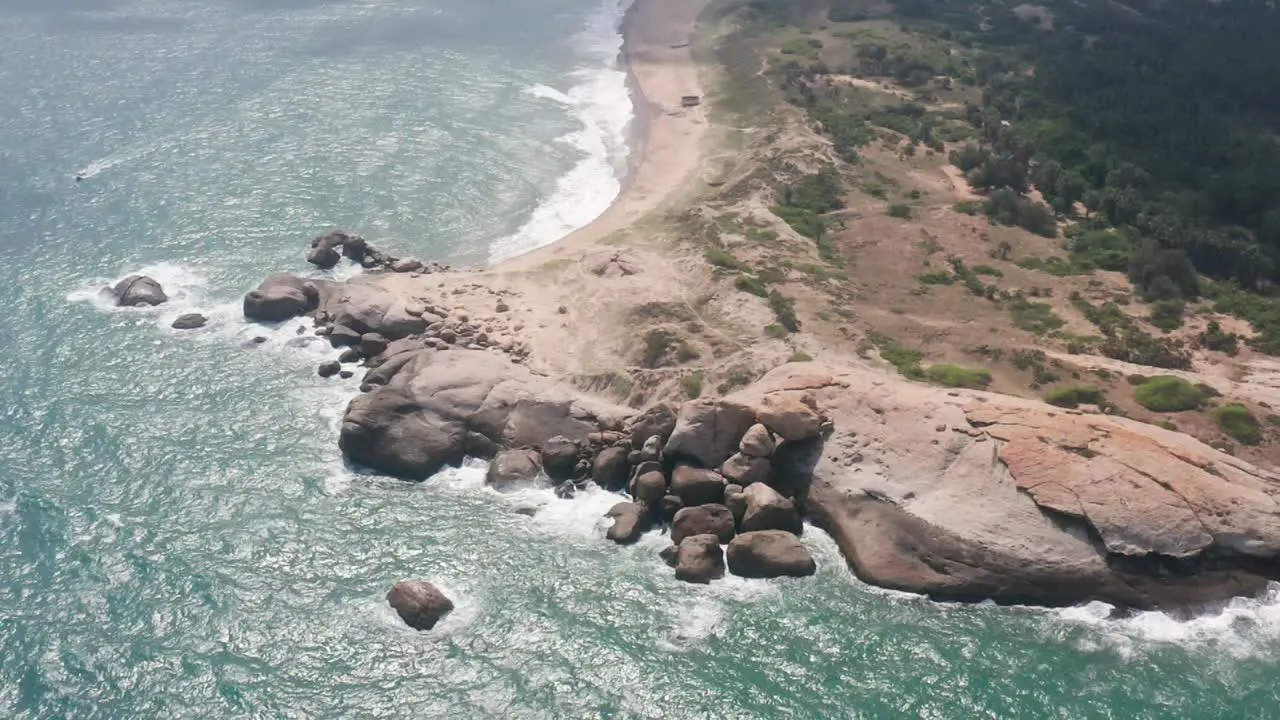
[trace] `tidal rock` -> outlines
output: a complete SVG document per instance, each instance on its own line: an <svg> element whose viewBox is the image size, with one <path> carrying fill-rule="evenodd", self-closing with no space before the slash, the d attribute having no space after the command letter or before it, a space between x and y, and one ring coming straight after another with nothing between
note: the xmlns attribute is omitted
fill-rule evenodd
<svg viewBox="0 0 1280 720"><path fill-rule="evenodd" d="M812 557L796 535L779 529L741 533L729 543L726 551L728 568L732 574L746 578L803 577L816 573L816 565Z"/></svg>
<svg viewBox="0 0 1280 720"><path fill-rule="evenodd" d="M190 313L181 315L173 321L171 327L175 329L184 330L201 328L207 324L207 318L201 314L197 313Z"/></svg>
<svg viewBox="0 0 1280 720"><path fill-rule="evenodd" d="M743 495L746 503L746 507L741 520L741 529L743 533L765 530L778 530L799 534L802 528L801 520L793 501L784 497L765 483L756 483L745 488Z"/></svg>
<svg viewBox="0 0 1280 720"><path fill-rule="evenodd" d="M380 334L376 333L365 333L359 337L358 347L363 356L371 358L378 356L387 350L389 343L388 339Z"/></svg>
<svg viewBox="0 0 1280 720"><path fill-rule="evenodd" d="M359 361L362 357L358 349L351 347L347 347L339 354L338 361L341 363L354 363Z"/></svg>
<svg viewBox="0 0 1280 720"><path fill-rule="evenodd" d="M658 504L666 494L667 484L665 476L660 472L648 472L637 476L632 488L632 494L636 501L647 506L653 506Z"/></svg>
<svg viewBox="0 0 1280 720"><path fill-rule="evenodd" d="M648 509L636 503L628 502L621 502L614 505L605 516L614 520L613 524L606 533L606 538L618 544L629 544L637 542L650 523L650 515Z"/></svg>
<svg viewBox="0 0 1280 720"><path fill-rule="evenodd" d="M356 346L360 343L361 333L351 328L341 325L334 325L331 329L328 337L330 344L334 347L352 347Z"/></svg>
<svg viewBox="0 0 1280 720"><path fill-rule="evenodd" d="M677 423L677 415L675 410L671 405L663 403L648 408L635 418L631 426L631 442L633 447L642 448L649 438L657 436L659 446L667 442Z"/></svg>
<svg viewBox="0 0 1280 720"><path fill-rule="evenodd" d="M624 488L627 482L629 466L627 460L628 451L624 448L616 447L609 447L601 451L595 458L592 469L592 480L598 485L607 490L614 491Z"/></svg>
<svg viewBox="0 0 1280 720"><path fill-rule="evenodd" d="M254 321L276 322L286 320L306 313L317 308L321 298L320 286L315 282L285 274L273 274L264 280L257 289L246 294L243 301L243 311L246 318Z"/></svg>
<svg viewBox="0 0 1280 720"><path fill-rule="evenodd" d="M747 486L756 483L762 483L768 481L772 465L768 457L752 457L740 452L730 457L720 468L721 474L730 482L743 486Z"/></svg>
<svg viewBox="0 0 1280 720"><path fill-rule="evenodd" d="M455 608L453 602L431 583L419 581L403 581L396 584L387 595L387 601L407 625L421 631L429 630Z"/></svg>
<svg viewBox="0 0 1280 720"><path fill-rule="evenodd" d="M571 478L575 473L579 452L577 444L563 436L555 436L543 444L541 451L541 460L544 470L551 479L558 482Z"/></svg>
<svg viewBox="0 0 1280 720"><path fill-rule="evenodd" d="M116 299L117 305L124 307L145 306L156 306L165 302L169 299L159 282L149 276L137 275L130 275L117 283L111 290Z"/></svg>
<svg viewBox="0 0 1280 720"><path fill-rule="evenodd" d="M390 268L393 272L402 273L410 273L420 271L423 267L423 262L414 258L402 258L392 262Z"/></svg>
<svg viewBox="0 0 1280 720"><path fill-rule="evenodd" d="M757 458L767 458L773 455L776 445L775 440L765 426L760 424L755 424L745 433L739 445L739 451L744 455Z"/></svg>
<svg viewBox="0 0 1280 720"><path fill-rule="evenodd" d="M675 545L671 545L662 549L659 553L659 557L670 567L674 568L678 565L679 548Z"/></svg>
<svg viewBox="0 0 1280 720"><path fill-rule="evenodd" d="M709 503L717 503L723 501L725 482L724 478L714 471L697 468L689 465L681 464L676 466L672 474L670 493L680 497L686 506L693 506Z"/></svg>
<svg viewBox="0 0 1280 720"><path fill-rule="evenodd" d="M353 371L344 369L338 373L339 377L343 379L351 379L354 375Z"/></svg>
<svg viewBox="0 0 1280 720"><path fill-rule="evenodd" d="M684 538L695 535L708 534L714 535L723 543L729 542L735 533L733 516L727 507L717 504L706 504L693 507L685 507L676 513L672 523L671 536L673 543L679 544Z"/></svg>
<svg viewBox="0 0 1280 720"><path fill-rule="evenodd" d="M700 534L684 538L678 545L675 573L677 579L692 583L706 584L713 580L723 578L725 574L725 563L724 554L717 536L709 534Z"/></svg>
<svg viewBox="0 0 1280 720"><path fill-rule="evenodd" d="M727 399L715 400L697 400L686 403L681 409L673 431L663 450L664 458L690 460L703 467L711 468L718 467L736 451L743 436L755 422L755 413L751 408Z"/></svg>
<svg viewBox="0 0 1280 720"><path fill-rule="evenodd" d="M465 452L467 456L474 458L485 460L492 459L498 452L498 444L480 432L470 431L466 433L465 442Z"/></svg>
<svg viewBox="0 0 1280 720"><path fill-rule="evenodd" d="M323 378L328 378L338 374L341 370L341 366L339 362L335 361L327 361L320 364L317 369L317 374Z"/></svg>
<svg viewBox="0 0 1280 720"><path fill-rule="evenodd" d="M534 481L541 469L538 453L530 450L506 450L498 453L490 463L485 479L485 484L499 490L508 490L521 485L527 485Z"/></svg>
<svg viewBox="0 0 1280 720"><path fill-rule="evenodd" d="M759 421L769 430L787 442L800 442L820 436L823 419L806 397L794 392L767 394L758 409Z"/></svg>

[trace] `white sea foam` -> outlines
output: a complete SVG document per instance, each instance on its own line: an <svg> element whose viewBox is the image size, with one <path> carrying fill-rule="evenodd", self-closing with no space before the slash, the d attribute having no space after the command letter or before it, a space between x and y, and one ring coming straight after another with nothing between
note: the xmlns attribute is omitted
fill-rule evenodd
<svg viewBox="0 0 1280 720"><path fill-rule="evenodd" d="M1058 617L1068 622L1087 625L1101 633L1104 644L1127 656L1150 644L1173 644L1211 648L1234 657L1250 657L1274 654L1280 645L1280 583L1271 582L1263 594L1256 598L1235 598L1216 611L1186 618L1175 617L1160 611L1141 612L1121 619L1110 619L1114 607L1102 601L1056 611Z"/></svg>
<svg viewBox="0 0 1280 720"><path fill-rule="evenodd" d="M619 194L629 152L628 137L634 111L625 73L616 66L622 43L619 27L627 5L608 0L589 20L586 28L575 38L586 58L586 65L569 75L571 86L566 93L542 84L527 89L528 94L564 105L582 125L581 129L561 137L558 141L575 149L583 157L569 172L558 180L554 191L533 212L531 217L512 235L495 241L490 249L490 259L496 262L547 245L588 224L601 215Z"/></svg>

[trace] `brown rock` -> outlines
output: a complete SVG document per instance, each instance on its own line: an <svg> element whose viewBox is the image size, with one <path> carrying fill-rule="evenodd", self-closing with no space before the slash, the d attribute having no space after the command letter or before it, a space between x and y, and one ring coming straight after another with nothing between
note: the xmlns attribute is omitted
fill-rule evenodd
<svg viewBox="0 0 1280 720"><path fill-rule="evenodd" d="M454 609L454 603L430 583L419 581L403 581L396 584L387 595L387 601L407 625L421 631L430 630L444 617Z"/></svg>
<svg viewBox="0 0 1280 720"><path fill-rule="evenodd" d="M592 480L598 485L606 490L615 491L625 487L629 474L629 468L627 460L628 451L624 448L616 447L609 447L600 452L595 458L592 468Z"/></svg>
<svg viewBox="0 0 1280 720"><path fill-rule="evenodd" d="M640 504L629 502L620 502L615 505L606 513L606 517L614 519L614 523L606 533L606 538L618 544L632 544L639 540L644 531L648 529L651 517L647 509Z"/></svg>
<svg viewBox="0 0 1280 720"><path fill-rule="evenodd" d="M743 487L736 484L728 484L725 489L725 498L724 503L726 507L730 509L736 523L740 524L745 514L747 507L747 502Z"/></svg>
<svg viewBox="0 0 1280 720"><path fill-rule="evenodd" d="M664 522L669 523L673 521L675 516L680 510L684 508L684 503L679 497L672 495L665 495L661 500L662 515Z"/></svg>
<svg viewBox="0 0 1280 720"><path fill-rule="evenodd" d="M755 413L750 407L728 400L698 400L686 403L680 411L676 425L663 450L666 459L685 459L703 467L711 468L718 467L735 452L742 437L754 423Z"/></svg>
<svg viewBox="0 0 1280 720"><path fill-rule="evenodd" d="M680 497L686 506L693 506L709 503L722 502L725 483L724 478L714 471L701 469L680 463L673 471L670 489L671 493Z"/></svg>
<svg viewBox="0 0 1280 720"><path fill-rule="evenodd" d="M803 577L816 573L816 566L809 552L794 534L776 529L744 533L732 539L726 550L728 570L735 575L746 578Z"/></svg>
<svg viewBox="0 0 1280 720"><path fill-rule="evenodd" d="M387 338L377 333L366 333L359 337L358 347L363 356L371 358L381 354L387 350L389 342Z"/></svg>
<svg viewBox="0 0 1280 720"><path fill-rule="evenodd" d="M658 504L666 494L667 484L665 476L660 472L649 472L638 475L634 483L632 493L636 501L642 504L651 506Z"/></svg>
<svg viewBox="0 0 1280 720"><path fill-rule="evenodd" d="M675 545L671 545L664 548L660 551L659 556L669 567L675 568L678 564L679 550L678 546Z"/></svg>
<svg viewBox="0 0 1280 720"><path fill-rule="evenodd" d="M780 530L799 535L802 528L800 517L792 500L783 497L772 488L763 483L757 483L746 488L743 493L746 506L741 522L742 533L765 530Z"/></svg>
<svg viewBox="0 0 1280 720"><path fill-rule="evenodd" d="M756 424L747 430L739 444L740 453L747 456L757 458L768 458L772 455L776 447L775 441L766 427L760 424Z"/></svg>
<svg viewBox="0 0 1280 720"><path fill-rule="evenodd" d="M541 471L541 465L538 453L530 450L506 450L498 453L492 460L486 473L485 484L499 490L507 490L532 483Z"/></svg>
<svg viewBox="0 0 1280 720"><path fill-rule="evenodd" d="M685 507L676 513L672 522L671 533L672 542L678 544L685 538L694 535L710 534L716 536L724 544L734 537L734 519L728 508L718 504L706 504L693 507Z"/></svg>
<svg viewBox="0 0 1280 720"><path fill-rule="evenodd" d="M659 449L666 442L674 430L677 423L677 412L671 405L663 403L648 408L634 418L631 425L631 443L634 448L642 449L651 437L657 436Z"/></svg>
<svg viewBox="0 0 1280 720"><path fill-rule="evenodd" d="M684 538L678 545L675 574L677 578L685 582L706 584L713 580L724 577L725 571L724 555L717 536L710 534L700 534Z"/></svg>
<svg viewBox="0 0 1280 720"><path fill-rule="evenodd" d="M768 482L772 465L770 460L766 457L752 457L739 452L730 457L720 468L721 474L730 482L743 486L759 483Z"/></svg>
<svg viewBox="0 0 1280 720"><path fill-rule="evenodd" d="M570 478L574 475L579 457L579 450L577 444L562 435L553 437L543 444L541 451L541 463L548 476L554 481L562 481Z"/></svg>
<svg viewBox="0 0 1280 720"><path fill-rule="evenodd" d="M821 431L822 417L808 404L804 401L804 396L797 393L779 393L766 395L758 411L760 421L766 428L787 442L798 442L818 437Z"/></svg>

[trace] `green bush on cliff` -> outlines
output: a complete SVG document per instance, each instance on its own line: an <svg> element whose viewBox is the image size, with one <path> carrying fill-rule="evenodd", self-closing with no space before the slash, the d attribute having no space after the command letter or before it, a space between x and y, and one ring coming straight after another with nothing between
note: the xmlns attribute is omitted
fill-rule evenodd
<svg viewBox="0 0 1280 720"><path fill-rule="evenodd" d="M1051 390L1044 397L1045 402L1057 406L1067 408L1074 408L1081 404L1090 404L1097 405L1102 403L1105 395L1101 389L1090 386L1067 386Z"/></svg>
<svg viewBox="0 0 1280 720"><path fill-rule="evenodd" d="M1260 424L1254 415L1244 406L1237 404L1229 404L1217 408L1213 414L1215 420L1223 431L1230 437L1239 442L1250 445L1258 445L1262 439Z"/></svg>
<svg viewBox="0 0 1280 720"><path fill-rule="evenodd" d="M1135 388L1134 399L1146 409L1157 412L1176 412L1196 409L1205 401L1205 395L1203 391L1191 383L1179 377L1171 376L1155 376Z"/></svg>
<svg viewBox="0 0 1280 720"><path fill-rule="evenodd" d="M969 368L952 364L940 364L928 367L924 372L931 381L949 387L958 387L974 389L982 389L988 386L992 379L989 371L982 369Z"/></svg>

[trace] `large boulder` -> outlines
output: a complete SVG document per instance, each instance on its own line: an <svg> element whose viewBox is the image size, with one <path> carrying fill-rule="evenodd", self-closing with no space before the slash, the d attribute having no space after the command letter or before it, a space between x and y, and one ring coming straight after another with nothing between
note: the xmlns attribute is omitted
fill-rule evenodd
<svg viewBox="0 0 1280 720"><path fill-rule="evenodd" d="M743 486L747 486L755 483L763 483L769 480L772 465L769 457L753 457L740 452L732 456L721 465L720 470L721 475L729 482Z"/></svg>
<svg viewBox="0 0 1280 720"><path fill-rule="evenodd" d="M683 464L676 466L672 474L670 492L680 498L686 506L694 506L709 503L717 503L723 501L725 482L724 478L714 471Z"/></svg>
<svg viewBox="0 0 1280 720"><path fill-rule="evenodd" d="M694 507L685 507L676 513L672 522L671 537L673 543L678 544L685 538L690 536L708 534L716 536L722 544L728 542L735 536L734 519L729 509L723 505L715 504L707 504Z"/></svg>
<svg viewBox="0 0 1280 720"><path fill-rule="evenodd" d="M638 475L632 486L632 494L637 502L650 506L654 506L661 502L666 493L667 483L665 476L659 471L649 471Z"/></svg>
<svg viewBox="0 0 1280 720"><path fill-rule="evenodd" d="M552 480L557 482L566 480L572 477L575 473L579 457L579 450L578 445L568 438L561 436L555 436L544 443L541 449L541 461L545 471Z"/></svg>
<svg viewBox="0 0 1280 720"><path fill-rule="evenodd" d="M681 409L676 425L664 447L664 456L669 460L685 459L705 468L717 468L736 451L742 437L755 422L755 412L751 407L728 400L697 400L686 403Z"/></svg>
<svg viewBox="0 0 1280 720"><path fill-rule="evenodd" d="M822 418L815 408L809 396L794 392L767 395L757 410L760 422L770 431L787 442L801 442L818 436L821 432Z"/></svg>
<svg viewBox="0 0 1280 720"><path fill-rule="evenodd" d="M335 231L319 236L312 240L310 249L306 258L308 262L321 269L330 269L337 265L341 258L340 251L349 235L341 231Z"/></svg>
<svg viewBox="0 0 1280 720"><path fill-rule="evenodd" d="M485 484L498 490L507 490L530 483L535 480L541 470L539 454L530 450L516 449L499 452L491 461L485 477Z"/></svg>
<svg viewBox="0 0 1280 720"><path fill-rule="evenodd" d="M131 275L116 283L111 291L115 298L117 305L124 307L145 306L154 306L159 305L167 301L168 297L159 282L149 276L139 275Z"/></svg>
<svg viewBox="0 0 1280 720"><path fill-rule="evenodd" d="M747 578L804 577L815 573L816 565L810 553L795 535L781 530L764 530L744 533L736 537L729 543L726 551L728 568L732 574Z"/></svg>
<svg viewBox="0 0 1280 720"><path fill-rule="evenodd" d="M754 458L768 458L772 456L776 447L775 441L768 429L764 425L755 424L745 433L739 444L739 452L743 455Z"/></svg>
<svg viewBox="0 0 1280 720"><path fill-rule="evenodd" d="M741 524L747 508L747 502L743 487L736 484L728 484L725 488L725 497L724 504L731 512L736 523Z"/></svg>
<svg viewBox="0 0 1280 720"><path fill-rule="evenodd" d="M273 274L264 280L257 289L246 294L243 300L243 311L246 318L251 320L269 322L278 322L302 315L317 308L321 300L320 283L285 274Z"/></svg>
<svg viewBox="0 0 1280 720"><path fill-rule="evenodd" d="M631 502L618 502L606 513L606 517L613 519L613 524L606 532L606 538L618 544L631 544L636 542L649 527L651 523L651 516L649 510L645 506Z"/></svg>
<svg viewBox="0 0 1280 720"><path fill-rule="evenodd" d="M713 580L725 577L725 561L718 537L709 533L686 537L679 543L676 556L675 576L682 581L693 583L706 584Z"/></svg>
<svg viewBox="0 0 1280 720"><path fill-rule="evenodd" d="M628 452L625 448L617 447L608 447L601 451L595 458L592 468L592 480L602 488L612 491L622 489L626 485L629 473Z"/></svg>
<svg viewBox="0 0 1280 720"><path fill-rule="evenodd" d="M340 446L350 461L405 479L425 479L447 465L459 463L480 438L502 448L541 447L557 434L585 446L589 435L620 425L631 414L631 410L592 400L538 375L498 354L477 350L452 349L443 351L407 349L388 358L365 375L363 383L370 391L351 399L344 416L340 436Z"/></svg>
<svg viewBox="0 0 1280 720"><path fill-rule="evenodd" d="M363 356L371 358L377 356L386 351L389 345L388 339L380 334L376 333L366 333L360 336L357 346Z"/></svg>
<svg viewBox="0 0 1280 720"><path fill-rule="evenodd" d="M420 581L403 581L396 584L387 595L387 601L407 625L421 631L430 630L443 618L455 608L453 602L431 583Z"/></svg>
<svg viewBox="0 0 1280 720"><path fill-rule="evenodd" d="M746 506L742 516L740 529L744 533L765 530L780 530L796 534L800 534L802 527L801 520L793 501L781 495L771 487L763 483L756 483L745 488L743 494Z"/></svg>
<svg viewBox="0 0 1280 720"><path fill-rule="evenodd" d="M207 318L203 315L199 313L189 313L181 315L172 322L171 327L175 329L183 330L196 329L203 327L207 324Z"/></svg>
<svg viewBox="0 0 1280 720"><path fill-rule="evenodd" d="M677 415L675 410L670 404L662 403L648 408L635 417L631 425L631 443L634 448L641 449L650 438L657 437L659 446L666 443L677 423Z"/></svg>

